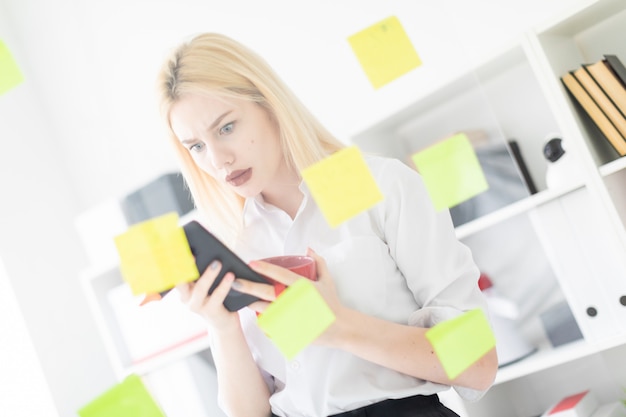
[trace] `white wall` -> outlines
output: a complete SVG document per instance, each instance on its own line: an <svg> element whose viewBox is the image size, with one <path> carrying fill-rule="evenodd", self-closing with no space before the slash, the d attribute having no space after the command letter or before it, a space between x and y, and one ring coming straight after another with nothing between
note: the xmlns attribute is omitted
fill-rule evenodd
<svg viewBox="0 0 626 417"><path fill-rule="evenodd" d="M157 116L153 85L159 65L168 50L189 35L204 31L219 31L237 38L261 53L320 119L343 140L406 105L445 76L453 74L535 22L545 19L571 2L567 0L444 0L437 2L422 0L321 0L306 2L287 0L120 0L98 1L70 0L0 0L0 36L12 50L26 77L26 83L0 97L0 185L3 195L0 207L0 250L60 415L71 416L79 406L114 380L76 278L87 262L72 226L75 215L103 201L123 195L175 166ZM377 91L372 89L346 42L346 37L390 15L398 15L425 65Z"/></svg>
<svg viewBox="0 0 626 417"><path fill-rule="evenodd" d="M15 417L24 417L39 416L54 417L58 416L51 394L42 371L24 320L16 300L2 261L0 259L0 318L0 369L0 415Z"/></svg>
<svg viewBox="0 0 626 417"><path fill-rule="evenodd" d="M0 253L41 366L60 416L74 416L77 409L114 382L113 374L78 281L78 273L85 265L86 258L73 229L73 219L77 212L78 191L72 187L72 171L64 162L63 149L58 146L60 132L53 129L46 108L42 105L31 67L41 63L31 61L26 51L0 4L0 36L14 53L27 81L0 97L0 189L2 194L0 208ZM1 360L12 360L3 355ZM2 367L0 375L7 371Z"/></svg>

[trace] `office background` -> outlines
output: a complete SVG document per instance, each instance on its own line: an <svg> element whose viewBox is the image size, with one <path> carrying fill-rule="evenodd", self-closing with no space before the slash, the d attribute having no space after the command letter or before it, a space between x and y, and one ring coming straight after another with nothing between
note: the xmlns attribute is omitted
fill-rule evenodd
<svg viewBox="0 0 626 417"><path fill-rule="evenodd" d="M490 0L394 1L324 0L306 4L290 1L113 0L105 2L73 0L0 0L0 38L9 46L24 75L26 82L0 98L0 187L3 203L0 208L0 256L48 389L42 385L32 392L33 403L24 403L24 415L34 415L25 409L51 396L59 416L73 416L79 407L116 381L77 278L89 262L74 226L76 216L103 201L123 196L162 173L177 169L158 118L154 90L154 77L168 50L189 36L204 31L224 32L254 48L268 61L328 128L346 142L367 126L368 121L380 119L409 103L401 91L419 76L435 82L454 67L468 65L493 52L530 27L571 8L571 0ZM392 14L400 18L425 65L381 89L373 91L345 41L348 36ZM26 392L34 388L17 378L0 376L11 390L0 399L0 411L12 392Z"/></svg>

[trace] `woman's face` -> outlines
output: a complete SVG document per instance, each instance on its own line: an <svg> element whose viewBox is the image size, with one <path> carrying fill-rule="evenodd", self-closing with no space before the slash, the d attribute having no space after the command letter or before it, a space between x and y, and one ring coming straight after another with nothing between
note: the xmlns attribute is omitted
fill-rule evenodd
<svg viewBox="0 0 626 417"><path fill-rule="evenodd" d="M286 175L288 170L280 144L279 129L275 120L267 110L257 103L236 99L191 94L183 97L172 107L170 115L171 126L178 139L189 151L198 167L219 181L226 184L243 197L252 197L262 193L277 183L281 176Z"/></svg>

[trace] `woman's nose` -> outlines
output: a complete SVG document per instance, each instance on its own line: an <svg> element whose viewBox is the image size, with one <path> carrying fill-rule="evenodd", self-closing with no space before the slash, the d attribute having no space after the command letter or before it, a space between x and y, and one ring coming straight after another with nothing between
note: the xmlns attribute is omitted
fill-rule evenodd
<svg viewBox="0 0 626 417"><path fill-rule="evenodd" d="M211 165L218 170L223 169L225 166L230 165L234 162L234 156L232 152L224 146L216 145L209 146L207 155L210 160Z"/></svg>

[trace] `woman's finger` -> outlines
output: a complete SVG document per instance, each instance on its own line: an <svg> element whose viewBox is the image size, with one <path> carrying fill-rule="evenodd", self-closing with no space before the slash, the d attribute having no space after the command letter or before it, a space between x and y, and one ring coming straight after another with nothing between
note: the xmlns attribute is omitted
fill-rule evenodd
<svg viewBox="0 0 626 417"><path fill-rule="evenodd" d="M330 274L326 263L324 258L316 253L313 249L309 248L307 250L307 256L311 257L315 260L316 264L316 268L318 279L323 279L323 277L327 277L331 275Z"/></svg>
<svg viewBox="0 0 626 417"><path fill-rule="evenodd" d="M222 304L226 298L232 286L233 281L235 280L235 275L231 272L227 272L224 276L211 295L211 297L204 298L204 304L211 302Z"/></svg>
<svg viewBox="0 0 626 417"><path fill-rule="evenodd" d="M262 275L270 278L280 283L288 286L292 284L303 277L285 268L271 263L258 260L250 261L249 265L253 270Z"/></svg>
<svg viewBox="0 0 626 417"><path fill-rule="evenodd" d="M221 262L214 260L195 283L188 303L191 309L194 311L198 310L203 304L205 299L208 295L209 290L216 278L221 268Z"/></svg>
<svg viewBox="0 0 626 417"><path fill-rule="evenodd" d="M265 311L270 304L270 302L266 301L255 301L248 306L249 308L258 313L261 313Z"/></svg>
<svg viewBox="0 0 626 417"><path fill-rule="evenodd" d="M193 283L181 283L183 284L179 284L175 287L178 292L180 296L180 298L183 303L187 303L189 300L191 296L191 292L193 287Z"/></svg>
<svg viewBox="0 0 626 417"><path fill-rule="evenodd" d="M263 300L272 301L276 298L276 293L274 285L270 284L266 284L255 282L249 280L243 279L236 279L231 287L240 292L254 296Z"/></svg>

